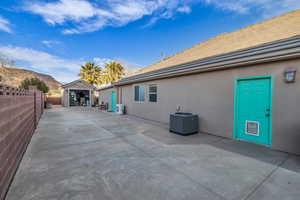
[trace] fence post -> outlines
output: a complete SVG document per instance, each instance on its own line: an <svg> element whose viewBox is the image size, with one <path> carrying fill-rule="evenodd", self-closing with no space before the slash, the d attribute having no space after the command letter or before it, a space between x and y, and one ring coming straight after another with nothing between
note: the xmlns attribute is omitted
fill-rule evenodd
<svg viewBox="0 0 300 200"><path fill-rule="evenodd" d="M41 116L43 114L44 110L43 111L44 107L44 97L43 99L44 95L43 97L44 93L41 93Z"/></svg>
<svg viewBox="0 0 300 200"><path fill-rule="evenodd" d="M29 86L29 88L30 92L34 93L33 94L34 100L33 102L34 106L34 127L36 130L37 126L37 111L36 94L37 86Z"/></svg>

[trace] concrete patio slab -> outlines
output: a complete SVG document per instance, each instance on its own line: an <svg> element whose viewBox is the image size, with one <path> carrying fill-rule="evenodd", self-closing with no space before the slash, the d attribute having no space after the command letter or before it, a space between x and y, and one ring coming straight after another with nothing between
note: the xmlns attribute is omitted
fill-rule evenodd
<svg viewBox="0 0 300 200"><path fill-rule="evenodd" d="M74 109L57 108L46 111L29 146L7 196L7 200L52 200L56 199L77 200L172 200L200 200L275 199L281 199L298 200L300 195L300 158L286 153L271 150L265 147L253 144L231 140L205 134L199 134L187 137L171 134L165 125L132 117L100 112L94 109Z"/></svg>
<svg viewBox="0 0 300 200"><path fill-rule="evenodd" d="M266 200L270 199L275 200L283 200L281 199L290 200L294 200L298 195L298 199L300 197L299 193L300 177L300 157L291 157L277 169L274 173L270 174L270 177L264 181L256 191L251 194L249 199L257 199Z"/></svg>

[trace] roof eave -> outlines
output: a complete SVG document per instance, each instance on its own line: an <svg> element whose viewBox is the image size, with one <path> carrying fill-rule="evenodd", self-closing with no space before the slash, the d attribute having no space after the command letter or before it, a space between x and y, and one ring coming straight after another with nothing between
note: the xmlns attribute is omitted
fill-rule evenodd
<svg viewBox="0 0 300 200"><path fill-rule="evenodd" d="M255 47L229 53L199 60L170 67L141 74L126 78L121 80L114 85L118 86L125 85L152 80L167 78L186 75L208 71L217 70L222 70L235 67L239 67L256 64L275 61L283 60L300 57L300 36L296 36L291 38L261 45Z"/></svg>
<svg viewBox="0 0 300 200"><path fill-rule="evenodd" d="M113 88L116 86L113 84L112 85L100 88L97 89L97 91L100 91Z"/></svg>
<svg viewBox="0 0 300 200"><path fill-rule="evenodd" d="M94 86L83 80L80 79L73 81L69 83L65 84L60 87L65 88L73 84L76 84L78 82L82 82L90 86L90 89L96 90L97 88Z"/></svg>

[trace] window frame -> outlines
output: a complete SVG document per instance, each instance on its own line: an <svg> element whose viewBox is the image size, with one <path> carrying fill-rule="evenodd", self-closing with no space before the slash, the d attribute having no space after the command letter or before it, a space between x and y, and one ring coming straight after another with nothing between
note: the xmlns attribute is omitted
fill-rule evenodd
<svg viewBox="0 0 300 200"><path fill-rule="evenodd" d="M157 103L158 101L158 84L149 84L148 87L148 102L151 103ZM156 97L156 101L151 101L150 99L150 95L154 95L155 93ZM155 86L156 88L156 92L152 92L150 91L150 87L152 87Z"/></svg>
<svg viewBox="0 0 300 200"><path fill-rule="evenodd" d="M146 100L146 89L145 85L134 85L133 88L133 99L135 103L144 103ZM144 93L143 98L143 100L141 100L141 90L140 88L142 87L144 88L144 92L142 93ZM137 87L139 88L138 91L138 100L136 100L136 92L135 94L136 90L136 86Z"/></svg>

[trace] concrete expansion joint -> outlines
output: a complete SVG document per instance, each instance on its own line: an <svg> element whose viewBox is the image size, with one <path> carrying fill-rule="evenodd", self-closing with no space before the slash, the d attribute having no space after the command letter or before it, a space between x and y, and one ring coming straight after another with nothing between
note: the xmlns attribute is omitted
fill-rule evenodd
<svg viewBox="0 0 300 200"><path fill-rule="evenodd" d="M50 148L46 148L39 151L41 152L45 151L58 150L65 149L71 147L69 146L74 146L79 145L77 146L91 144L109 140L117 139L119 137L115 136L115 137L107 138L98 139L90 141L76 143L64 144L62 145L64 146L58 147L54 148L56 149Z"/></svg>
<svg viewBox="0 0 300 200"><path fill-rule="evenodd" d="M126 141L126 136L125 138L124 136L123 141L137 149L150 157L154 158L155 160L168 168L173 169L171 170L177 171L175 172L182 175L186 178L192 182L196 184L200 187L203 188L213 194L219 197L221 198L219 199L227 200L223 195L219 194L210 188L198 182L191 177L184 173L169 165L159 159L156 158L154 154L153 156L151 153L145 151L141 148L136 145L133 144L127 140Z"/></svg>
<svg viewBox="0 0 300 200"><path fill-rule="evenodd" d="M93 152L95 153L88 153L88 154L76 157L73 158L68 160L68 162L70 162L78 160L89 157L98 156L98 152ZM65 164L65 161L58 161L60 162L56 162L56 166L54 167L52 167L48 168L48 171L57 169L61 169ZM108 139L104 139L102 140L116 139L118 138L110 138ZM64 148L59 148L62 149ZM56 149L58 149L57 147Z"/></svg>
<svg viewBox="0 0 300 200"><path fill-rule="evenodd" d="M209 192L217 196L221 199L224 200L229 200L226 198L222 195L215 191L209 187L207 187L207 186L200 183L196 180L183 172L180 171L164 162L159 159L156 159L157 161L171 169L175 171L179 174L183 175L186 178L200 187L203 188Z"/></svg>
<svg viewBox="0 0 300 200"><path fill-rule="evenodd" d="M265 178L255 186L254 186L253 190L252 190L247 194L243 200L247 200L251 198L252 194L254 194L266 181L270 179L273 174L282 166L283 166L286 161L290 158L290 157L289 153L286 158L281 161Z"/></svg>

